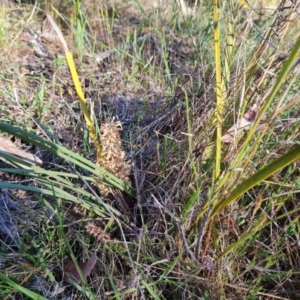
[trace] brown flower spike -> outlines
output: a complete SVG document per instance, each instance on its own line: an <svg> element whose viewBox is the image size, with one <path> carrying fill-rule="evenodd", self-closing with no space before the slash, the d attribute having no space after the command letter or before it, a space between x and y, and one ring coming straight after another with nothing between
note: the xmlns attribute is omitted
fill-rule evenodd
<svg viewBox="0 0 300 300"><path fill-rule="evenodd" d="M101 157L98 157L97 161L97 165L102 167L112 174L126 183L129 183L129 177L131 166L125 159L125 153L121 149L121 143L120 132L122 128L121 123L111 120L101 125L100 129L101 137L101 143L102 152ZM96 185L103 196L107 196L111 192L110 188L100 183Z"/></svg>

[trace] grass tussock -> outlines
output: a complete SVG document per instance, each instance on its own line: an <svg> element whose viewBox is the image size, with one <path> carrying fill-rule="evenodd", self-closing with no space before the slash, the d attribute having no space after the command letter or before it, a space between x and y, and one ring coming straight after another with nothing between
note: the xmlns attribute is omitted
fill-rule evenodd
<svg viewBox="0 0 300 300"><path fill-rule="evenodd" d="M294 1L222 1L199 2L179 1L51 1L17 4L12 1L3 2L0 12L0 86L0 138L36 156L42 165L22 160L21 155L1 150L0 217L0 295L5 299L158 299L299 299L299 249L299 99L299 4ZM66 46L73 54L79 82L71 76L66 55ZM52 15L66 42L63 46L47 15Z"/></svg>

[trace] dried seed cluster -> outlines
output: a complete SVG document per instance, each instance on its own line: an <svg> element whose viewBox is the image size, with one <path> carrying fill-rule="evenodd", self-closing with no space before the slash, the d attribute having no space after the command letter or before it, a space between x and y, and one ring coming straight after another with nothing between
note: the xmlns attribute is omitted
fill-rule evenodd
<svg viewBox="0 0 300 300"><path fill-rule="evenodd" d="M101 142L100 142L102 150L101 156L97 160L97 164L105 169L112 174L126 183L129 183L129 177L131 166L125 159L125 153L121 149L121 143L120 132L122 129L121 123L111 120L101 125L100 129L101 137ZM100 183L96 185L103 196L107 196L110 192L110 187Z"/></svg>
<svg viewBox="0 0 300 300"><path fill-rule="evenodd" d="M109 234L104 232L103 229L98 226L93 222L90 222L86 224L85 228L87 232L97 240L102 243L104 244L111 239Z"/></svg>
<svg viewBox="0 0 300 300"><path fill-rule="evenodd" d="M83 207L79 205L75 205L73 208L73 211L77 214L83 217L86 217L87 215L87 210Z"/></svg>

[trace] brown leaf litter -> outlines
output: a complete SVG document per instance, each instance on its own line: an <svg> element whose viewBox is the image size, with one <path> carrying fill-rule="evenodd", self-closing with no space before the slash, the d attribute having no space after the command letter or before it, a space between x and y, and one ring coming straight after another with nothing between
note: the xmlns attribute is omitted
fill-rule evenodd
<svg viewBox="0 0 300 300"><path fill-rule="evenodd" d="M37 157L37 156L20 149L9 139L5 137L1 136L0 137L0 152L23 159L23 160L32 164L41 166L43 164L42 160ZM25 165L20 164L19 166L23 168L28 169L29 167ZM4 158L0 158L3 160L9 163L10 162L6 161Z"/></svg>
<svg viewBox="0 0 300 300"><path fill-rule="evenodd" d="M70 283L74 282L78 284L82 281L80 274L77 269L74 262L70 259L66 259L63 263L63 277L62 281ZM85 278L87 278L96 264L97 258L96 252L93 252L90 257L86 262L82 263L78 263L79 266L82 273Z"/></svg>
<svg viewBox="0 0 300 300"><path fill-rule="evenodd" d="M223 143L233 143L236 137L243 131L247 131L249 130L251 125L255 122L257 115L257 105L253 105L252 108L247 111L234 125L230 127L222 137L222 139L221 139ZM261 130L264 124L260 124L257 130Z"/></svg>

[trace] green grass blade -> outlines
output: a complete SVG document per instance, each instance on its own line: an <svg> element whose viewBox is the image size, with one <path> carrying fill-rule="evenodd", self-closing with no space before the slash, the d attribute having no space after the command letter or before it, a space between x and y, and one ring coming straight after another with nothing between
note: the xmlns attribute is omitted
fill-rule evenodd
<svg viewBox="0 0 300 300"><path fill-rule="evenodd" d="M17 169L0 169L3 172L22 175L26 175L34 179L42 184L43 186L48 187L48 190L36 188L32 188L31 191L41 194L43 193L48 195L52 195L51 189L55 187L56 194L63 199L71 201L84 207L89 210L93 211L97 206L97 214L101 216L105 213L104 209L108 212L115 217L122 217L122 214L120 212L101 200L94 195L83 189L75 185L70 181L62 177L80 179L78 175L74 174L64 173L49 171L37 167L33 170ZM18 185L14 187L10 186L15 189L27 190L31 187ZM94 178L83 176L83 180L84 179L88 181L96 182ZM66 190L74 191L80 197L75 197ZM7 186L11 183L2 182L2 183ZM41 177L40 175L46 175L46 178ZM58 188L57 185L64 188L65 189ZM95 201L92 203L88 203L91 200ZM89 200L79 200L81 199L89 199Z"/></svg>
<svg viewBox="0 0 300 300"><path fill-rule="evenodd" d="M188 214L193 206L196 200L200 198L199 197L201 191L199 190L197 190L197 191L193 193L187 201L183 210L182 215L184 219Z"/></svg>
<svg viewBox="0 0 300 300"><path fill-rule="evenodd" d="M149 284L144 280L141 281L144 286L150 294L152 297L152 299L158 300L165 299L164 296L163 298L161 294L161 297L158 296L152 288L150 284Z"/></svg>
<svg viewBox="0 0 300 300"><path fill-rule="evenodd" d="M251 230L242 236L241 236L239 240L235 242L226 249L218 256L218 260L222 258L223 256L227 254L231 251L234 251L236 248L237 247L244 244L247 240L251 239L256 233L257 232L261 230L265 225L266 220L266 216L265 215L261 215L259 219L251 228Z"/></svg>
<svg viewBox="0 0 300 300"><path fill-rule="evenodd" d="M76 174L63 172L57 171L46 170L41 168L35 167L31 168L33 169L27 169L7 168L0 168L0 172L10 173L15 174L24 175L24 176L28 175L32 175L31 173L37 174L41 174L47 176L49 176L55 178L60 178L60 180L64 181L67 183L72 184L71 182L63 179L64 178L76 179L78 180L82 178L83 179L89 182L93 182L95 183L100 181L92 177L88 176L80 176Z"/></svg>
<svg viewBox="0 0 300 300"><path fill-rule="evenodd" d="M280 157L264 167L249 178L236 187L231 193L228 197L216 204L212 211L210 218L212 218L231 203L241 196L253 187L280 170L286 166L289 165L300 158L300 146L296 146L285 154Z"/></svg>
<svg viewBox="0 0 300 300"><path fill-rule="evenodd" d="M0 273L0 280L7 284L16 290L16 291L21 293L31 298L31 299L38 300L46 300L48 299L44 297L33 292L22 286L21 286L10 279L4 274L1 271Z"/></svg>
<svg viewBox="0 0 300 300"><path fill-rule="evenodd" d="M103 216L104 211L99 207L94 204L96 203L90 203L85 200L85 201L82 200L60 189L55 187L56 196L63 199L71 201L77 204L79 204L83 207L91 211L100 216ZM35 193L49 195L49 196L53 196L53 192L51 189L39 188L28 186L4 182L0 182L0 189L14 189L19 190L30 191Z"/></svg>
<svg viewBox="0 0 300 300"><path fill-rule="evenodd" d="M167 265L164 271L161 276L160 275L159 281L163 281L168 275L182 257L182 253L181 253L177 256L176 256L174 260Z"/></svg>
<svg viewBox="0 0 300 300"><path fill-rule="evenodd" d="M4 160L10 163L17 168L20 167L18 168L24 167L24 166L28 168L32 168L34 165L31 163L27 161L9 154L2 152L0 152L0 157L4 158ZM26 170L25 168L24 170Z"/></svg>
<svg viewBox="0 0 300 300"><path fill-rule="evenodd" d="M0 123L0 130L17 137L30 143L55 155L73 163L79 167L84 169L95 175L100 177L104 183L106 183L131 195L135 195L133 188L126 184L124 182L108 172L104 169L100 167L79 155L61 146L37 136L22 129L5 123Z"/></svg>

